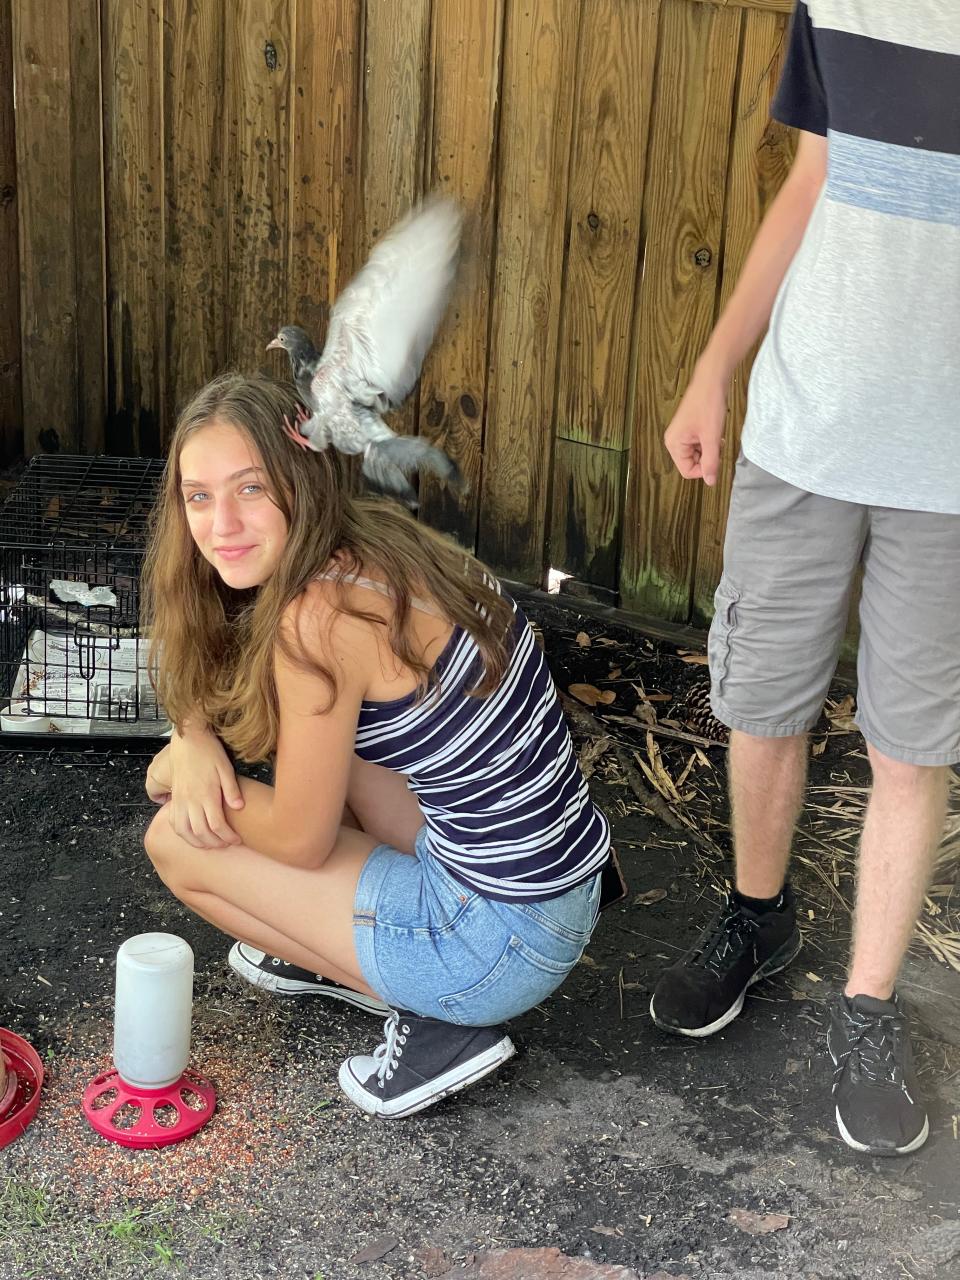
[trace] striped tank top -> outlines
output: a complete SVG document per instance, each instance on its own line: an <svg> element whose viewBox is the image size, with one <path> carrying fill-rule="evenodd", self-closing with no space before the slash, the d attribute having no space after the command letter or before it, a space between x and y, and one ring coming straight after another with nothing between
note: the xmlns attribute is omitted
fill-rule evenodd
<svg viewBox="0 0 960 1280"><path fill-rule="evenodd" d="M609 855L610 835L606 818L592 803L544 656L522 611L513 601L512 656L499 686L486 698L467 696L483 669L478 648L469 633L456 625L432 671L437 683L418 704L415 693L388 702L362 702L354 749L362 759L406 775L425 817L427 850L461 882L490 899L537 901L559 896L597 874ZM353 576L353 583L387 593L383 584ZM414 607L436 614L425 601L413 600Z"/></svg>

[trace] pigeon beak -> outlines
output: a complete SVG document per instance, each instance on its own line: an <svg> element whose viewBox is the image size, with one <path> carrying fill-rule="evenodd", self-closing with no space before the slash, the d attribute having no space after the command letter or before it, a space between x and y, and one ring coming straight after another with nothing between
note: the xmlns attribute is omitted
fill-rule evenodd
<svg viewBox="0 0 960 1280"><path fill-rule="evenodd" d="M283 345L279 337L276 337L268 343L265 349L267 350L276 349L283 349Z"/></svg>

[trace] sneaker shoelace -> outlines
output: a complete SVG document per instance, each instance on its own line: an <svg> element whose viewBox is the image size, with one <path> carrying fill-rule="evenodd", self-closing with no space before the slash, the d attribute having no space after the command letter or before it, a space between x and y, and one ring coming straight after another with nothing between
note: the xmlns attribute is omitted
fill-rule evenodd
<svg viewBox="0 0 960 1280"><path fill-rule="evenodd" d="M846 1048L837 1055L833 1089L837 1088L851 1058L855 1058L860 1076L871 1084L904 1088L902 1049L906 1032L906 1021L903 1013L871 1014L851 1008L844 1003L840 1005L840 1015L847 1041Z"/></svg>
<svg viewBox="0 0 960 1280"><path fill-rule="evenodd" d="M756 924L744 915L731 898L715 926L702 935L690 957L690 962L699 963L720 977L737 962L748 948L753 946L757 931Z"/></svg>
<svg viewBox="0 0 960 1280"><path fill-rule="evenodd" d="M385 1082L391 1079L398 1065L410 1028L408 1024L401 1024L397 1011L391 1011L384 1024L385 1042L377 1047L373 1052L372 1057L379 1064L377 1072L379 1088L384 1088Z"/></svg>

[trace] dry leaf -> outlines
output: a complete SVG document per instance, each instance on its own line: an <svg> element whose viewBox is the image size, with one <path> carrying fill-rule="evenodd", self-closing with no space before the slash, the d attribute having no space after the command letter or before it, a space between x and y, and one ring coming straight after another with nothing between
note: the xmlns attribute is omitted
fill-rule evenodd
<svg viewBox="0 0 960 1280"><path fill-rule="evenodd" d="M751 1210L739 1208L733 1208L727 1216L727 1220L731 1222L743 1231L753 1235L766 1234L789 1227L790 1219L788 1215L775 1213L761 1215Z"/></svg>
<svg viewBox="0 0 960 1280"><path fill-rule="evenodd" d="M649 726L654 726L657 722L657 717L654 708L646 702L641 702L636 705L633 714L642 724Z"/></svg>
<svg viewBox="0 0 960 1280"><path fill-rule="evenodd" d="M656 691L658 692L648 693L646 695L646 700L652 703L661 702L667 702L672 700L673 695L669 693Z"/></svg>
<svg viewBox="0 0 960 1280"><path fill-rule="evenodd" d="M808 971L805 975L810 981L817 983L821 982L822 980L819 976L812 972Z"/></svg>
<svg viewBox="0 0 960 1280"><path fill-rule="evenodd" d="M700 653L688 653L680 655L683 662L693 665L708 665L708 655Z"/></svg>
<svg viewBox="0 0 960 1280"><path fill-rule="evenodd" d="M825 709L827 717L835 731L842 732L854 732L857 727L853 718L856 706L853 694L848 694L838 702L834 702L828 699Z"/></svg>
<svg viewBox="0 0 960 1280"><path fill-rule="evenodd" d="M620 1237L623 1233L622 1229L598 1224L588 1229L594 1233L614 1237Z"/></svg>
<svg viewBox="0 0 960 1280"><path fill-rule="evenodd" d="M378 1261L384 1257L398 1245L399 1241L397 1237L388 1235L381 1235L374 1238L369 1245L364 1247L352 1256L349 1261L356 1264Z"/></svg>
<svg viewBox="0 0 960 1280"><path fill-rule="evenodd" d="M568 686L568 693L579 701L588 706L594 706L602 699L602 693L596 686L589 684L575 683Z"/></svg>
<svg viewBox="0 0 960 1280"><path fill-rule="evenodd" d="M591 777L595 769L596 763L613 743L613 738L608 735L593 740L584 747L579 756L579 761L582 773L587 780Z"/></svg>
<svg viewBox="0 0 960 1280"><path fill-rule="evenodd" d="M612 667L608 673L607 679L614 680L620 677L622 673L622 668L618 667Z"/></svg>
<svg viewBox="0 0 960 1280"><path fill-rule="evenodd" d="M579 647L583 648L587 648L591 646L591 639L588 633L581 631L576 635L576 642Z"/></svg>
<svg viewBox="0 0 960 1280"><path fill-rule="evenodd" d="M605 637L597 637L594 641L595 644L605 647L620 647L620 643L613 639Z"/></svg>
<svg viewBox="0 0 960 1280"><path fill-rule="evenodd" d="M822 756L826 748L827 742L827 738L824 738L811 744L811 755L814 757L818 757Z"/></svg>
<svg viewBox="0 0 960 1280"><path fill-rule="evenodd" d="M661 888L655 888L637 895L633 899L633 906L647 906L662 901L668 897L667 891Z"/></svg>

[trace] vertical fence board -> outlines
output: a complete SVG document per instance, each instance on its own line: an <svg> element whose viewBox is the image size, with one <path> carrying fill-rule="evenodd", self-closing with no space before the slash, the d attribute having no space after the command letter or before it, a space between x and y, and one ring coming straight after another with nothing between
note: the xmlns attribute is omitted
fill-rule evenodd
<svg viewBox="0 0 960 1280"><path fill-rule="evenodd" d="M432 27L432 130L426 184L458 200L465 213L463 250L457 288L447 320L426 363L421 389L420 430L457 460L466 483L460 496L427 475L420 479L421 516L473 550L478 518L485 409L496 181L496 137L504 0L477 0L465 7L460 0L434 0Z"/></svg>
<svg viewBox="0 0 960 1280"><path fill-rule="evenodd" d="M508 8L504 47L503 97L500 134L500 192L481 517L478 542L480 555L497 570L524 581L539 583L544 571L546 513L552 445L565 212L580 5L570 0L512 0Z"/></svg>
<svg viewBox="0 0 960 1280"><path fill-rule="evenodd" d="M159 456L165 413L165 359L164 306L165 260L162 91L163 42L160 14L154 5L135 0L106 0L104 7L104 124L105 150L108 368L106 446L108 453Z"/></svg>
<svg viewBox="0 0 960 1280"><path fill-rule="evenodd" d="M656 47L658 0L595 0L584 8L581 30L576 136L571 166L569 209L570 236L562 310L557 435L618 450L624 448L624 406L627 396L630 333L635 289L644 164Z"/></svg>
<svg viewBox="0 0 960 1280"><path fill-rule="evenodd" d="M190 396L227 363L227 197L224 146L225 137L224 32L222 16L215 6L199 6L191 0L166 0L164 127L166 142L166 297L167 402L171 421Z"/></svg>
<svg viewBox="0 0 960 1280"><path fill-rule="evenodd" d="M732 105L743 11L674 0L664 0L661 16L661 46L652 135L650 170L644 204L646 239L638 331L637 386L627 495L621 591L628 608L679 621L688 618L698 495L676 475L661 439L713 322L722 218L723 183L729 148Z"/></svg>
<svg viewBox="0 0 960 1280"><path fill-rule="evenodd" d="M98 5L95 0L72 0L55 22L39 5L17 0L14 12L14 62L17 91L17 159L20 230L24 443L26 452L95 449L101 443L104 411L103 234Z"/></svg>
<svg viewBox="0 0 960 1280"><path fill-rule="evenodd" d="M228 274L229 360L243 371L276 369L264 348L279 326L287 320L288 187L290 56L290 0L237 0L227 7L227 37L228 159L230 184Z"/></svg>
<svg viewBox="0 0 960 1280"><path fill-rule="evenodd" d="M365 60L366 70L363 109L363 223L359 260L364 259L372 246L422 196L425 153L430 0L366 0ZM406 404L390 416L390 426L403 435L416 432L418 395L415 389Z"/></svg>
<svg viewBox="0 0 960 1280"><path fill-rule="evenodd" d="M0 310L0 463L6 463L19 454L22 441L20 286L15 122L14 118L12 0L0 0L0 278L4 283L4 303Z"/></svg>
<svg viewBox="0 0 960 1280"><path fill-rule="evenodd" d="M778 80L784 47L787 19L782 15L757 11L746 14L744 40L727 189L720 306L724 306L734 288L759 225L789 169L794 149L794 135L769 117L768 105ZM694 619L702 623L712 612L712 595L721 574L723 540L733 475L746 403L747 384L756 346L735 373L729 401L723 454L717 484L711 488L703 487L701 515L695 566Z"/></svg>
<svg viewBox="0 0 960 1280"><path fill-rule="evenodd" d="M77 328L77 376L76 397L77 438L82 451L91 453L103 450L106 412L106 329L103 142L100 0L70 0L72 198Z"/></svg>
<svg viewBox="0 0 960 1280"><path fill-rule="evenodd" d="M558 449L556 491L565 495L562 503L554 502L550 565L611 590L617 587L617 562L622 522L621 461L624 439L644 168L659 14L659 0L599 0L584 7L581 29L574 146L570 173L569 238L562 306L556 432L566 447ZM594 457L597 447L617 452L606 461Z"/></svg>
<svg viewBox="0 0 960 1280"><path fill-rule="evenodd" d="M288 267L289 319L307 329L319 346L325 329L329 305L352 270L356 254L355 243L360 204L360 107L362 87L362 0L330 0L319 6L309 0L297 0L292 101L293 138L290 181L290 258Z"/></svg>

